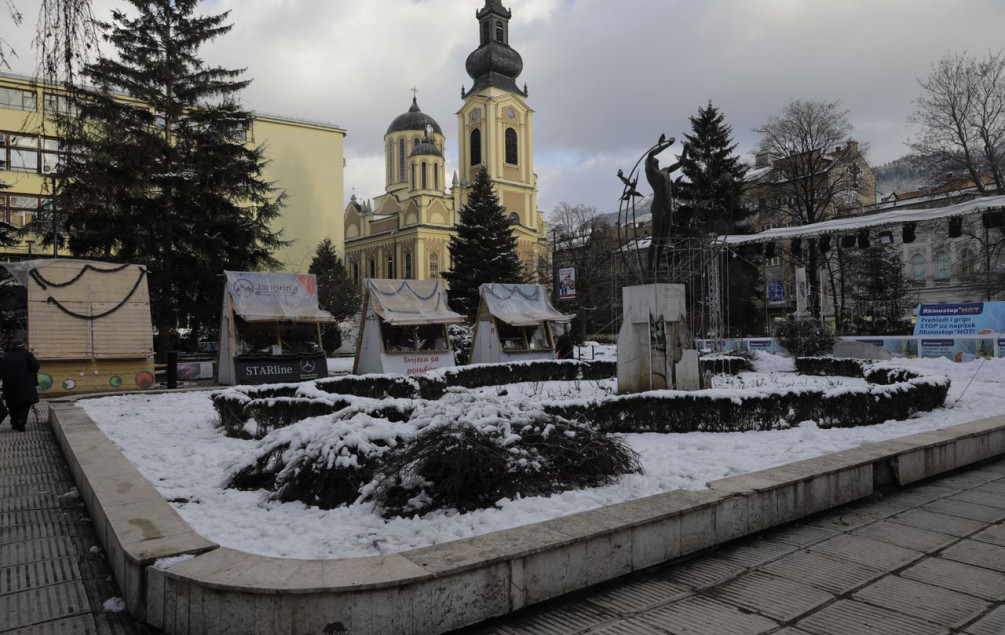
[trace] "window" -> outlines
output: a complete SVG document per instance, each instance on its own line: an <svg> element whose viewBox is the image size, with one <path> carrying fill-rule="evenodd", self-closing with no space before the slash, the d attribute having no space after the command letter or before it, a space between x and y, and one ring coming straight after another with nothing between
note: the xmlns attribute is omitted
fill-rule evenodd
<svg viewBox="0 0 1005 635"><path fill-rule="evenodd" d="M374 279L372 278L376 278L375 260L372 258L369 262L369 278Z"/></svg>
<svg viewBox="0 0 1005 635"><path fill-rule="evenodd" d="M388 141L387 156L387 182L389 184L394 182L394 146L393 141Z"/></svg>
<svg viewBox="0 0 1005 635"><path fill-rule="evenodd" d="M75 104L66 96L47 93L44 96L44 108L47 115L67 115L75 117L79 114L79 110Z"/></svg>
<svg viewBox="0 0 1005 635"><path fill-rule="evenodd" d="M419 138L415 138L413 141L413 150L419 146L420 142Z"/></svg>
<svg viewBox="0 0 1005 635"><path fill-rule="evenodd" d="M413 277L412 272L412 256L411 252L406 252L404 256L404 279L410 279Z"/></svg>
<svg viewBox="0 0 1005 635"><path fill-rule="evenodd" d="M951 274L950 269L950 260L948 252L944 251L941 251L936 254L934 261L934 278L936 282L949 282Z"/></svg>
<svg viewBox="0 0 1005 635"><path fill-rule="evenodd" d="M421 189L425 190L428 189L427 172L427 164L424 162L422 162L421 167Z"/></svg>
<svg viewBox="0 0 1005 635"><path fill-rule="evenodd" d="M416 165L413 163L411 166L411 189L414 190L416 189Z"/></svg>
<svg viewBox="0 0 1005 635"><path fill-rule="evenodd" d="M502 21L496 21L495 24L496 37L496 41L500 43L505 43L504 34L504 26Z"/></svg>
<svg viewBox="0 0 1005 635"><path fill-rule="evenodd" d="M433 172L434 190L439 191L440 187L439 185L438 166L435 164L433 164Z"/></svg>
<svg viewBox="0 0 1005 635"><path fill-rule="evenodd" d="M406 147L406 143L404 137L399 139L399 146L398 150L399 154L398 159L398 182L404 182L406 179L406 157L405 153Z"/></svg>
<svg viewBox="0 0 1005 635"><path fill-rule="evenodd" d="M512 212L509 216L508 220L511 225L519 224L520 220L519 216L516 212Z"/></svg>
<svg viewBox="0 0 1005 635"><path fill-rule="evenodd" d="M489 21L484 21L481 26L481 45L489 44L490 32L491 27Z"/></svg>
<svg viewBox="0 0 1005 635"><path fill-rule="evenodd" d="M960 253L959 257L960 267L959 266L960 276L964 281L968 281L973 278L975 273L973 252L969 249L963 249Z"/></svg>
<svg viewBox="0 0 1005 635"><path fill-rule="evenodd" d="M512 128L507 128L505 132L505 158L507 164L518 165L518 151L517 132Z"/></svg>
<svg viewBox="0 0 1005 635"><path fill-rule="evenodd" d="M439 277L440 273L439 257L437 253L431 253L429 256L429 279L435 279Z"/></svg>
<svg viewBox="0 0 1005 635"><path fill-rule="evenodd" d="M394 260L393 256L389 256L387 260L386 269L386 279L393 279L396 277L395 273L395 269Z"/></svg>
<svg viewBox="0 0 1005 635"><path fill-rule="evenodd" d="M481 140L481 134L479 129L473 129L470 134L470 146L471 166L475 166L482 163Z"/></svg>
<svg viewBox="0 0 1005 635"><path fill-rule="evenodd" d="M13 88L6 88L0 87L0 108L5 108L17 110L32 111L37 110L37 100L35 92Z"/></svg>
<svg viewBox="0 0 1005 635"><path fill-rule="evenodd" d="M445 325L437 324L414 326L403 326L393 325L381 320L380 325L384 348L384 352L407 352L420 350L427 351L448 351L448 340Z"/></svg>
<svg viewBox="0 0 1005 635"><path fill-rule="evenodd" d="M925 282L926 276L926 260L924 255L920 254L916 254L910 259L911 269L911 281L917 283L921 283Z"/></svg>
<svg viewBox="0 0 1005 635"><path fill-rule="evenodd" d="M356 286L359 286L360 282L360 277L359 264L354 262L352 266L353 276L353 281Z"/></svg>
<svg viewBox="0 0 1005 635"><path fill-rule="evenodd" d="M553 348L548 332L544 324L528 326L514 326L497 319L495 322L501 348L506 351L548 350Z"/></svg>
<svg viewBox="0 0 1005 635"><path fill-rule="evenodd" d="M29 135L9 135L10 150L9 169L14 171L29 172L38 172L39 168L39 142L38 137Z"/></svg>
<svg viewBox="0 0 1005 635"><path fill-rule="evenodd" d="M31 222L40 205L39 197L33 196L12 195L8 197L9 201L10 207L7 217L10 224L18 228L23 227Z"/></svg>

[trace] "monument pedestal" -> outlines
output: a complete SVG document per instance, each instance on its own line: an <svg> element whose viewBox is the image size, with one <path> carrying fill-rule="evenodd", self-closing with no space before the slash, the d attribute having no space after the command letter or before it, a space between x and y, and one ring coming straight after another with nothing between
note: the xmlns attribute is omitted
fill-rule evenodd
<svg viewBox="0 0 1005 635"><path fill-rule="evenodd" d="M686 323L685 285L656 283L623 288L623 320L618 339L618 394L668 389L681 390L697 390L703 388L697 351L693 346L693 340Z"/></svg>

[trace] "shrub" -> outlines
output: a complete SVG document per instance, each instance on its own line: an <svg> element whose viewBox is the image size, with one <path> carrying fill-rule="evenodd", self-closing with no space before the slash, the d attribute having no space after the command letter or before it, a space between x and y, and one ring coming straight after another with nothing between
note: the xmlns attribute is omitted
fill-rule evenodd
<svg viewBox="0 0 1005 635"><path fill-rule="evenodd" d="M371 374L356 376L346 376L316 380L314 384L317 389L330 394L345 395L350 395L375 399L392 398L419 398L419 386L415 380L398 375L389 375Z"/></svg>
<svg viewBox="0 0 1005 635"><path fill-rule="evenodd" d="M471 349L473 345L473 337L474 327L469 324L450 324L448 327L448 337L454 356L455 363L458 365L467 365L470 360Z"/></svg>
<svg viewBox="0 0 1005 635"><path fill-rule="evenodd" d="M750 372L754 370L753 362L749 357L741 355L726 354L715 354L703 356L699 359L701 373L710 372L713 374L725 374L736 375L742 372Z"/></svg>
<svg viewBox="0 0 1005 635"><path fill-rule="evenodd" d="M823 357L796 357L795 364L797 372L810 375L823 375L853 377L863 377L863 362L859 359Z"/></svg>
<svg viewBox="0 0 1005 635"><path fill-rule="evenodd" d="M776 328L775 336L783 347L795 357L815 356L830 353L834 346L835 338L829 328L812 319L803 319L791 318Z"/></svg>

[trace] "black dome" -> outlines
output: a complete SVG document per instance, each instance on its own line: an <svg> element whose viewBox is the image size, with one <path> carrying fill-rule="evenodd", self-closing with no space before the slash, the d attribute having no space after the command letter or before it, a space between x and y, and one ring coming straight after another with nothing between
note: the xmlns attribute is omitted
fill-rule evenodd
<svg viewBox="0 0 1005 635"><path fill-rule="evenodd" d="M466 63L466 71L472 79L477 80L492 73L515 80L523 70L523 59L517 51L506 45L493 41L477 49L468 56Z"/></svg>
<svg viewBox="0 0 1005 635"><path fill-rule="evenodd" d="M418 144L409 155L409 157L422 156L433 156L442 158L442 154L437 146L427 138Z"/></svg>
<svg viewBox="0 0 1005 635"><path fill-rule="evenodd" d="M385 134L404 131L425 131L427 125L431 126L434 133L442 135L442 131L438 123L431 117L421 112L416 99L414 97L412 105L407 112L395 118L390 125Z"/></svg>

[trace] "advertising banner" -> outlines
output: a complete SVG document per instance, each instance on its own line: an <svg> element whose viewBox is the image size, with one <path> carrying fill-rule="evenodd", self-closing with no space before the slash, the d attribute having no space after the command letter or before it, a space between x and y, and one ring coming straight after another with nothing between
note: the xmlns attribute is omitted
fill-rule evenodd
<svg viewBox="0 0 1005 635"><path fill-rule="evenodd" d="M234 359L238 384L285 383L295 383L328 376L327 362L323 353L313 357L254 359Z"/></svg>
<svg viewBox="0 0 1005 635"><path fill-rule="evenodd" d="M994 339L960 338L924 338L920 340L920 357L927 358L945 357L958 362L968 362L980 358L985 358L994 354Z"/></svg>
<svg viewBox="0 0 1005 635"><path fill-rule="evenodd" d="M988 302L986 303L970 303L927 305L920 305L917 310L914 336L944 336L992 334L1005 332L1005 302Z"/></svg>
<svg viewBox="0 0 1005 635"><path fill-rule="evenodd" d="M576 270L573 266L559 269L559 291L558 298L565 300L576 298Z"/></svg>
<svg viewBox="0 0 1005 635"><path fill-rule="evenodd" d="M382 353L383 373L394 373L409 376L417 375L441 368L449 367L454 365L454 360L452 352L429 352L418 351L407 353Z"/></svg>
<svg viewBox="0 0 1005 635"><path fill-rule="evenodd" d="M784 281L778 280L771 280L768 284L768 299L770 303L784 303L786 299L786 293Z"/></svg>
<svg viewBox="0 0 1005 635"><path fill-rule="evenodd" d="M312 274L237 272L225 272L227 280L226 289L233 301L234 310L238 315L255 318L272 317L279 319L315 319L328 316L324 321L331 321L331 315L319 310L318 305L316 277Z"/></svg>

